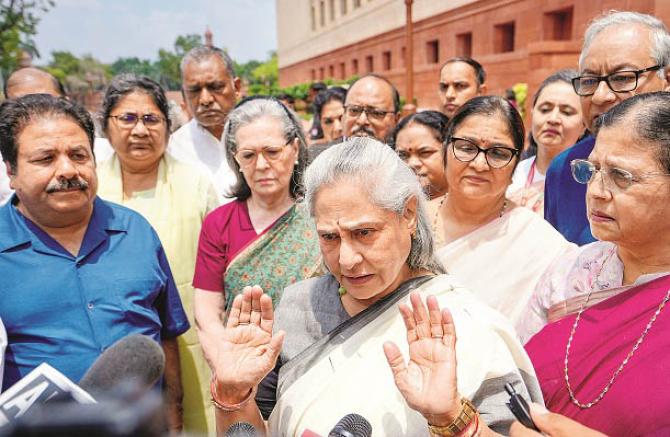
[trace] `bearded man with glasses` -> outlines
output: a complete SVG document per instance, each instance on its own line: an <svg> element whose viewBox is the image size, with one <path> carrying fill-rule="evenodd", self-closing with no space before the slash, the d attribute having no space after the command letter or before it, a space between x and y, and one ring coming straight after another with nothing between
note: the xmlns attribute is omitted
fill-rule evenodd
<svg viewBox="0 0 670 437"><path fill-rule="evenodd" d="M668 66L670 62L670 35L665 25L655 17L635 12L610 12L594 20L586 30L579 66L580 75L572 80L574 90L580 97L585 126L591 133L598 118L614 106L635 95L668 89ZM588 136L556 157L547 171L545 186L545 218L570 241L580 245L595 241L586 216L585 186L575 182L572 176L570 163L574 160L587 158L593 149L594 137Z"/></svg>
<svg viewBox="0 0 670 437"><path fill-rule="evenodd" d="M345 138L354 137L370 137L382 142L387 142L387 137L394 129L399 119L400 104L399 93L392 83L385 78L375 74L368 74L355 81L350 87L345 100L343 120Z"/></svg>

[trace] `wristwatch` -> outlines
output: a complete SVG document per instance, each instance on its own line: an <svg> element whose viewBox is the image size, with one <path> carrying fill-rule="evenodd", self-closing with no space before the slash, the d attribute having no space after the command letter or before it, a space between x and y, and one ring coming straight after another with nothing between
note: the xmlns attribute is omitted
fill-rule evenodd
<svg viewBox="0 0 670 437"><path fill-rule="evenodd" d="M476 407L466 398L461 398L461 411L457 417L449 424L445 426L437 426L429 424L428 425L431 435L441 437L453 437L470 436L475 434L477 430L479 421ZM463 433L467 430L472 428L472 432L468 434Z"/></svg>

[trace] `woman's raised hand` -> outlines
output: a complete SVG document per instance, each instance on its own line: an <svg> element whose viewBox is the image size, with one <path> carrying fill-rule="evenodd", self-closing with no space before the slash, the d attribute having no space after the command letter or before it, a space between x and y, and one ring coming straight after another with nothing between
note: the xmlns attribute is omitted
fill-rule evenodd
<svg viewBox="0 0 670 437"><path fill-rule="evenodd" d="M427 309L417 293L410 293L411 309L403 303L399 306L407 331L407 339L409 346L409 363L406 363L399 348L392 342L384 343L384 352L393 373L396 386L410 407L423 415L431 425L445 426L453 421L461 411L460 397L457 391L455 343L456 345L456 334L452 317L447 309L440 310L436 298L432 296L427 297Z"/></svg>
<svg viewBox="0 0 670 437"><path fill-rule="evenodd" d="M281 331L273 336L272 331L274 319L272 300L259 286L244 287L243 292L234 299L224 332L223 338L218 346L218 350L214 368L217 381L217 392L223 401L233 404L238 402L246 397L274 367L281 348L285 332Z"/></svg>

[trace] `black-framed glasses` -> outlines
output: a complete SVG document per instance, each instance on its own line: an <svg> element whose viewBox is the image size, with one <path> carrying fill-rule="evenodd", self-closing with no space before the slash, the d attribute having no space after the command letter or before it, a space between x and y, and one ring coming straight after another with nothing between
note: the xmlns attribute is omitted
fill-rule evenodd
<svg viewBox="0 0 670 437"><path fill-rule="evenodd" d="M611 189L613 184L620 189L627 189L635 183L641 181L641 178L656 176L670 176L670 174L661 172L652 172L641 174L637 176L626 170L613 167L604 169L602 168L598 169L595 164L587 160L581 159L577 159L570 162L572 175L575 181L581 184L587 184L593 181L596 173L600 173L606 188Z"/></svg>
<svg viewBox="0 0 670 437"><path fill-rule="evenodd" d="M661 69L662 65L654 65L654 66L638 70L627 70L619 71L606 75L601 76L595 75L583 75L572 79L572 84L575 91L579 96L590 96L595 93L601 81L605 81L608 86L613 92L620 93L634 91L638 85L639 76L644 73Z"/></svg>
<svg viewBox="0 0 670 437"><path fill-rule="evenodd" d="M234 155L235 160L237 161L241 168L253 166L256 162L259 154L263 155L266 161L271 162L276 162L282 157L286 146L290 144L295 138L291 138L284 145L270 146L266 146L259 150L251 149L239 149Z"/></svg>
<svg viewBox="0 0 670 437"><path fill-rule="evenodd" d="M368 106L350 105L345 105L344 108L348 116L354 118L358 118L363 113L365 113L367 118L372 121L382 121L387 114L391 114L396 112L394 110L388 111L383 110Z"/></svg>
<svg viewBox="0 0 670 437"><path fill-rule="evenodd" d="M486 149L481 148L474 142L464 138L452 137L450 143L452 147L452 151L456 159L462 162L470 162L476 159L480 153L484 153L486 161L491 168L502 168L509 164L516 155L520 154L517 149L496 145Z"/></svg>
<svg viewBox="0 0 670 437"><path fill-rule="evenodd" d="M164 117L154 114L145 114L141 116L134 113L124 113L117 115L110 115L109 118L114 118L119 127L123 129L133 129L140 119L146 128L150 129L155 129L159 127L165 119Z"/></svg>

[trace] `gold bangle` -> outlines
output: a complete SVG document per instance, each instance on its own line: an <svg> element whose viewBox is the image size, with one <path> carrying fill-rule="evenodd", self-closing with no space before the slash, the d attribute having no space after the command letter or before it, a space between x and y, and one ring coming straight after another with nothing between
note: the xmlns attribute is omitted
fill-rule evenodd
<svg viewBox="0 0 670 437"><path fill-rule="evenodd" d="M224 412L235 412L240 410L254 398L256 391L256 387L252 388L246 398L240 402L236 404L227 404L222 402L218 399L218 395L216 389L216 378L213 374L210 384L211 403L218 409Z"/></svg>
<svg viewBox="0 0 670 437"><path fill-rule="evenodd" d="M473 423L478 425L478 413L476 408L467 398L461 398L461 410L458 416L449 424L445 426L438 426L427 424L432 435L443 437L460 437L464 431L466 431Z"/></svg>

